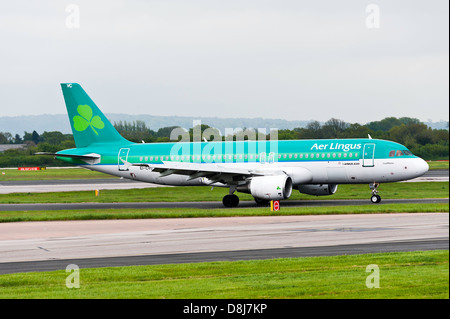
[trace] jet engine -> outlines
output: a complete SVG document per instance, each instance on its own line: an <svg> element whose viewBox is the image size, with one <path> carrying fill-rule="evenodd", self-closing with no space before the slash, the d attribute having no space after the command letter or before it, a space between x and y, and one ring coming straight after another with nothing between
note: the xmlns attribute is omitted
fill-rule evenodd
<svg viewBox="0 0 450 319"><path fill-rule="evenodd" d="M276 200L285 199L289 198L292 192L292 179L287 175L275 175L273 176L263 176L253 177L247 185L238 187L237 190L241 192L250 193L254 197L259 199L272 200Z"/></svg>
<svg viewBox="0 0 450 319"><path fill-rule="evenodd" d="M338 184L315 184L311 185L299 185L298 188L299 192L305 194L319 196L325 196L334 194L337 190Z"/></svg>

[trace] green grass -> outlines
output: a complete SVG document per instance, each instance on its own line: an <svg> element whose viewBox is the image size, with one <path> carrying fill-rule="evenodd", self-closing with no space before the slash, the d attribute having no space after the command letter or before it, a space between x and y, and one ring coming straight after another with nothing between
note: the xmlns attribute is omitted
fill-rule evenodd
<svg viewBox="0 0 450 319"><path fill-rule="evenodd" d="M92 179L115 178L119 178L110 175L81 168L47 168L46 170L38 171L20 171L16 168L17 169L0 169L0 181L11 181L34 180L50 180L73 179Z"/></svg>
<svg viewBox="0 0 450 319"><path fill-rule="evenodd" d="M27 273L0 275L0 298L181 298L185 299L224 298L352 298L360 299L375 298L449 299L449 255L447 251L410 252L324 257L316 257L228 262L216 262L185 264L123 267L90 269L79 269L80 287L69 289L65 285L68 274L63 270L51 272ZM379 288L367 288L366 279L371 273L366 271L366 266L376 264L379 269Z"/></svg>
<svg viewBox="0 0 450 319"><path fill-rule="evenodd" d="M177 218L222 217L247 216L272 216L295 215L315 215L340 214L401 213L436 212L449 212L449 204L395 204L377 205L369 204L371 205L347 206L329 206L307 207L282 207L280 211L276 212L271 212L269 208L260 208L208 209L186 208L167 208L145 209L99 209L75 210L21 211L4 211L0 212L0 222L44 221L61 220L90 220L113 219L133 219L156 218Z"/></svg>
<svg viewBox="0 0 450 319"><path fill-rule="evenodd" d="M429 165L430 170L443 169L449 169L449 162L448 160L446 161L427 161L427 162Z"/></svg>
<svg viewBox="0 0 450 319"><path fill-rule="evenodd" d="M91 202L180 202L203 201L221 201L223 196L228 194L228 189L216 187L212 190L207 186L200 186L196 187L161 187L141 189L115 190L100 190L100 195L96 197L94 191L64 192L42 193L24 193L0 194L0 203L68 203ZM449 182L422 182L420 183L392 183L382 184L379 188L380 194L384 199L415 198L448 198L449 190ZM345 199L365 199L369 200L371 193L367 184L351 184L349 185L339 185L336 194L329 196L322 196L318 197L301 194L294 189L290 199L293 200L322 200ZM245 201L253 201L253 197L250 194L238 193L240 200Z"/></svg>

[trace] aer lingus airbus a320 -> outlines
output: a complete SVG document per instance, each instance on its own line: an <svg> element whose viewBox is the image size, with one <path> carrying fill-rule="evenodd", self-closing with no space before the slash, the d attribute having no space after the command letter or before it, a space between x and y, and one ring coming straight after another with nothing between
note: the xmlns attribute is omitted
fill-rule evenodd
<svg viewBox="0 0 450 319"><path fill-rule="evenodd" d="M293 189L309 195L331 195L336 192L338 184L369 184L372 193L371 202L378 203L381 199L376 188L381 183L403 181L423 175L428 169L428 164L422 159L414 155L404 146L394 142L369 138L365 139L349 139L266 141L187 142L167 143L132 143L121 136L78 83L64 83L61 84L75 142L76 148L64 150L53 154L58 159L93 170L117 176L140 181L165 185L190 186L210 185L228 187L230 193L223 198L223 204L227 207L237 207L239 199L235 192L251 193L257 203L266 203L271 200L280 200L290 198Z"/></svg>

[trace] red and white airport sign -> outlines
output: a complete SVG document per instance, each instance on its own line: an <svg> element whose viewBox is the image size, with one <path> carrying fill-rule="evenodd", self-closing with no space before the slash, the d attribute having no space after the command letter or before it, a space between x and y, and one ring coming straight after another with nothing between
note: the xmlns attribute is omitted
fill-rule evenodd
<svg viewBox="0 0 450 319"><path fill-rule="evenodd" d="M278 200L274 200L272 201L271 202L271 211L279 211L280 209L280 201Z"/></svg>

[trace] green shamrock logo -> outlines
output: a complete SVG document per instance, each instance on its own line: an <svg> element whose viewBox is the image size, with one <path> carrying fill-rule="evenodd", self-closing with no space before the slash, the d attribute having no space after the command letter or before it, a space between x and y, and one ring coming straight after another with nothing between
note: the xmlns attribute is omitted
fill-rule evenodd
<svg viewBox="0 0 450 319"><path fill-rule="evenodd" d="M277 190L281 190L282 189L278 186L277 185Z"/></svg>
<svg viewBox="0 0 450 319"><path fill-rule="evenodd" d="M91 107L88 105L78 105L77 110L79 115L73 116L74 126L75 130L80 131L84 131L90 126L96 135L99 135L95 128L99 129L103 129L105 125L101 118L97 115L93 117L93 113Z"/></svg>

